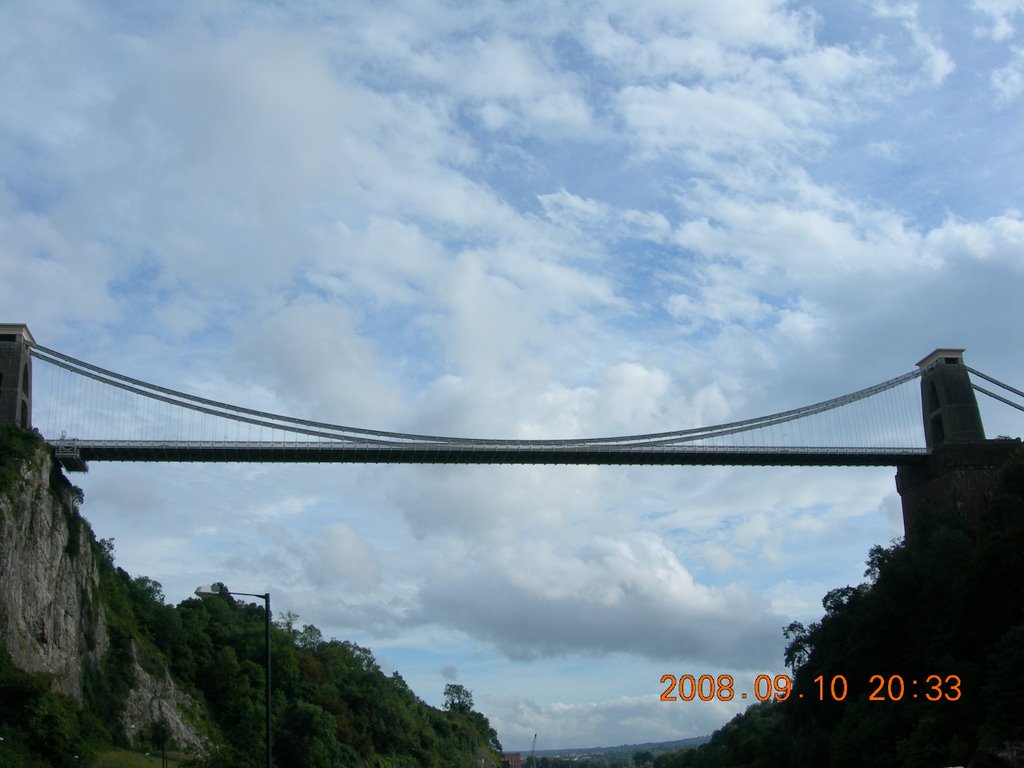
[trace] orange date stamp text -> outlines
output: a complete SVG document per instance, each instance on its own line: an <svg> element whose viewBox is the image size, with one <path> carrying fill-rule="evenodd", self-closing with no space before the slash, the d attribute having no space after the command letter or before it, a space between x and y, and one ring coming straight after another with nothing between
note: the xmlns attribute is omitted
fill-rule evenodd
<svg viewBox="0 0 1024 768"><path fill-rule="evenodd" d="M661 692L660 701L731 701L735 699L765 701L770 700L783 701L793 696L799 699L842 702L850 695L850 687L846 676L839 674L827 678L821 674L814 679L812 690L795 693L792 678L788 675L757 675L749 691L738 691L733 675L723 674L716 676L705 674L697 676L690 674L678 675L666 674L661 677L661 683L668 686ZM867 685L867 701L894 702L905 700L944 701L954 702L962 699L961 678L956 674L946 675L932 674L920 678L877 674L869 677Z"/></svg>

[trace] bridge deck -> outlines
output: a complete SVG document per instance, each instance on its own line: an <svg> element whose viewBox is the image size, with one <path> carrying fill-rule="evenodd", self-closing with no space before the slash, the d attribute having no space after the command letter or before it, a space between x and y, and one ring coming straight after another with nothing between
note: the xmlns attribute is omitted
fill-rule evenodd
<svg viewBox="0 0 1024 768"><path fill-rule="evenodd" d="M366 442L249 442L73 441L52 441L56 456L69 471L87 471L87 461L171 462L382 463L439 464L520 464L605 465L731 465L776 466L904 466L926 460L928 453L924 448L716 447L689 445L632 445L546 446L517 443L433 443L397 444Z"/></svg>

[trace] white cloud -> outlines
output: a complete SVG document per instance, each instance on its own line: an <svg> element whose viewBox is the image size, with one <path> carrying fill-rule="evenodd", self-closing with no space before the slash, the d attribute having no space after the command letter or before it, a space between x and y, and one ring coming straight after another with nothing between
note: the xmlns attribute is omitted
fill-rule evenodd
<svg viewBox="0 0 1024 768"><path fill-rule="evenodd" d="M306 299L268 312L239 335L240 346L232 361L246 379L265 382L282 395L286 404L305 403L310 410L299 417L357 426L395 423L402 408L400 388L381 371L374 345L358 333L349 312L342 306Z"/></svg>
<svg viewBox="0 0 1024 768"><path fill-rule="evenodd" d="M853 87L863 87L867 78L878 75L882 67L882 63L864 53L854 53L842 47L831 46L813 48L802 54L789 57L783 63L783 69L790 72L813 92L829 100L841 98L843 90Z"/></svg>
<svg viewBox="0 0 1024 768"><path fill-rule="evenodd" d="M897 19L901 20L915 47L919 56L923 59L923 71L930 82L936 86L941 85L956 67L951 55L935 39L934 35L922 28L919 17L919 9L916 3L893 4L886 2L879 2L874 6L877 17Z"/></svg>
<svg viewBox="0 0 1024 768"><path fill-rule="evenodd" d="M991 84L997 95L997 100L1000 105L1007 105L1015 101L1024 90L1024 48L1013 48L1013 57L1009 63L1002 67L993 71L991 75Z"/></svg>
<svg viewBox="0 0 1024 768"><path fill-rule="evenodd" d="M877 142L873 142L867 146L872 155L889 160L894 160L898 158L900 150L900 146L898 142L892 141L881 141Z"/></svg>
<svg viewBox="0 0 1024 768"><path fill-rule="evenodd" d="M353 585L363 590L370 590L380 583L380 566L378 558L374 550L349 527L342 523L335 523L320 530L312 546L316 558L309 563L308 571L311 580L321 587L328 587L337 584Z"/></svg>
<svg viewBox="0 0 1024 768"><path fill-rule="evenodd" d="M257 518L270 519L275 519L300 515L306 512L318 502L319 498L306 496L307 497L289 497L258 505L252 509L251 514Z"/></svg>
<svg viewBox="0 0 1024 768"><path fill-rule="evenodd" d="M11 317L38 318L43 322L33 323L34 327L55 329L57 317L61 322L86 325L112 323L118 320L121 309L110 291L109 276L119 270L121 259L99 244L77 242L72 234L49 219L21 206L9 189L0 182L0 302Z"/></svg>
<svg viewBox="0 0 1024 768"><path fill-rule="evenodd" d="M417 537L424 539L433 535L455 534L491 546L514 539L522 530L534 532L549 527L563 526L595 513L607 481L593 468L580 468L570 473L551 467L455 467L428 467L405 470L407 482L397 482L387 488L387 494L402 510Z"/></svg>
<svg viewBox="0 0 1024 768"><path fill-rule="evenodd" d="M620 97L620 108L630 132L640 141L642 150L649 153L680 152L703 168L713 158L747 155L763 162L771 151L791 145L799 139L812 141L821 140L803 113L804 106L794 99L790 104L770 104L750 94L731 93L728 89L711 91L702 86L691 87L673 83L663 88L632 86L624 89ZM788 106L794 111L786 115Z"/></svg>
<svg viewBox="0 0 1024 768"><path fill-rule="evenodd" d="M781 648L781 617L770 613L765 602L742 587L707 588L699 585L671 551L653 535L639 534L611 540L598 535L579 547L560 548L541 540L521 551L488 550L486 558L465 563L461 569L434 573L421 592L421 621L441 622L488 640L515 659L587 651L600 653L625 652L669 660L683 660L733 667L772 663Z"/></svg>
<svg viewBox="0 0 1024 768"><path fill-rule="evenodd" d="M1004 215L993 217L985 222L967 222L951 219L927 233L923 248L930 254L948 264L979 262L998 262L1013 270L1024 270L1024 261L1021 257L1024 252L1024 219L1020 212L1009 212Z"/></svg>
<svg viewBox="0 0 1024 768"><path fill-rule="evenodd" d="M599 410L610 423L619 425L619 429L629 429L632 425L664 424L666 397L669 391L670 381L669 376L661 370L647 368L636 363L622 363L612 367L607 373L600 392Z"/></svg>
<svg viewBox="0 0 1024 768"><path fill-rule="evenodd" d="M690 37L699 45L703 43L741 50L760 48L782 51L804 47L810 41L813 18L811 14L792 9L777 0L758 0L751 2L732 0L712 5L696 1L683 3L660 0L647 0L637 3L628 3L623 0L612 0L604 4L601 21L611 30L621 29L620 46L628 36L632 38L632 46L639 51L649 41L670 37L683 40ZM667 53L668 46L655 46L655 53Z"/></svg>
<svg viewBox="0 0 1024 768"><path fill-rule="evenodd" d="M914 25L908 26L915 43L920 50L925 59L926 70L933 84L937 86L942 84L945 79L955 70L956 66L951 56L947 51L934 41L932 37Z"/></svg>
<svg viewBox="0 0 1024 768"><path fill-rule="evenodd" d="M976 27L976 33L987 36L996 41L1006 40L1014 36L1016 29L1014 22L1017 15L1024 15L1024 2L1020 0L973 0L972 5L975 12L986 17L987 27Z"/></svg>

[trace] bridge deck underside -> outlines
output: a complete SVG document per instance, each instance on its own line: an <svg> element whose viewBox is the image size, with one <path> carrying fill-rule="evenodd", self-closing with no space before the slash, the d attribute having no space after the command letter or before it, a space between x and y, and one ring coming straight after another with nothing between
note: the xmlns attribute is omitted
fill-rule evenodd
<svg viewBox="0 0 1024 768"><path fill-rule="evenodd" d="M233 442L218 443L109 441L95 442L54 443L56 456L69 470L84 471L88 461L171 462L380 463L437 464L522 464L603 465L736 465L767 466L886 466L909 465L926 459L928 450L921 448L790 448L671 446L534 446L518 444L426 444L404 445L365 443L313 443L291 442L277 444Z"/></svg>

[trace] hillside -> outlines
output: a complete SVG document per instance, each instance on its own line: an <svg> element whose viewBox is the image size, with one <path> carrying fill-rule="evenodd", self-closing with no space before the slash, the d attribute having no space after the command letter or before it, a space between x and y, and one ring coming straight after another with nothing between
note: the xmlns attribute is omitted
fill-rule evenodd
<svg viewBox="0 0 1024 768"><path fill-rule="evenodd" d="M193 753L195 765L230 768L262 764L264 749L264 608L223 598L166 605L159 584L143 575L131 576L115 564L113 541L97 541L79 510L83 497L53 464L47 447L35 432L7 427L0 429L0 734L0 765L9 768L91 763L91 756L113 746L147 749L162 744ZM397 672L387 677L369 650L349 642L325 639L314 625L295 626L292 614L272 626L273 740L275 764L292 768L429 768L494 765L501 747L485 716L473 710L469 691L459 690L445 711L430 707L415 695Z"/></svg>
<svg viewBox="0 0 1024 768"><path fill-rule="evenodd" d="M783 702L754 705L714 734L706 747L659 756L654 768L748 768L793 765L852 768L896 765L909 768L957 765L1014 766L1010 758L994 756L1002 743L1024 739L1024 558L1024 452L1020 448L1003 468L998 492L990 499L979 527L972 526L954 509L945 505L930 509L912 547L903 543L871 548L863 584L832 589L823 599L824 617L807 627L794 622L787 629L786 663L794 670L792 694Z"/></svg>

